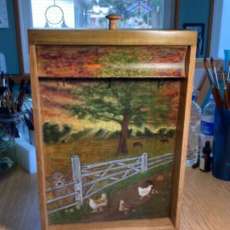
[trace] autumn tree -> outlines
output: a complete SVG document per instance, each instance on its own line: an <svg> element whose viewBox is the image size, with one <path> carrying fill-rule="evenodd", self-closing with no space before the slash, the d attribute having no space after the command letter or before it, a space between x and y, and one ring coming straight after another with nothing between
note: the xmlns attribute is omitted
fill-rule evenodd
<svg viewBox="0 0 230 230"><path fill-rule="evenodd" d="M155 101L157 97L158 87L150 81L145 81L115 80L111 81L101 80L97 82L81 82L72 92L75 96L77 103L70 107L73 114L78 116L79 119L88 119L94 121L100 120L103 121L114 121L120 125L120 132L117 150L117 154L128 154L128 147L127 142L129 129L129 125L136 127L141 127L145 125L148 118L149 111L155 106ZM160 106L157 105L156 111L161 111Z"/></svg>

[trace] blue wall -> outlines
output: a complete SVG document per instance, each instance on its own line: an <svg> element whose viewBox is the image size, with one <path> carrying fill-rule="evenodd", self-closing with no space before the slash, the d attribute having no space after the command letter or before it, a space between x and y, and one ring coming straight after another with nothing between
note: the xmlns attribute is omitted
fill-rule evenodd
<svg viewBox="0 0 230 230"><path fill-rule="evenodd" d="M204 45L205 43L204 52L206 51L207 41L208 29L208 25L210 10L210 4L211 0L180 0L179 7L179 28L183 28L183 24L186 23L204 23L205 25L205 35L204 33L205 40Z"/></svg>
<svg viewBox="0 0 230 230"><path fill-rule="evenodd" d="M1 52L5 55L6 59L7 71L8 74L18 74L19 72L18 54L17 50L16 35L15 21L14 14L13 0L6 0L7 4L8 13L9 27L10 28L0 28L0 52Z"/></svg>
<svg viewBox="0 0 230 230"><path fill-rule="evenodd" d="M222 16L221 19L220 31L219 36L220 38L218 50L218 57L225 59L224 58L224 50L226 49L230 50L230 14L230 1L228 0L223 0Z"/></svg>

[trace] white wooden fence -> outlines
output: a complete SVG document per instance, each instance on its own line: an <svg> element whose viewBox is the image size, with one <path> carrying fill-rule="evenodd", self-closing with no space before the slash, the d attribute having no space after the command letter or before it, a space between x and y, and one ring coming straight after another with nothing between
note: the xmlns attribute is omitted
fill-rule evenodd
<svg viewBox="0 0 230 230"><path fill-rule="evenodd" d="M89 198L94 195L113 185L137 174L145 172L150 169L152 169L169 163L173 161L173 153L166 154L155 157L148 157L148 153L143 153L141 156L104 162L89 164L81 164L79 156L76 155L71 158L72 168L72 174L73 180L65 185L55 187L47 189L47 193L50 193L56 190L57 191L68 187L73 189L72 191L65 194L48 200L47 203L49 205L67 198L73 198L71 203L63 205L60 205L60 207L49 210L49 214L68 208L75 206L79 207L83 204L84 200Z"/></svg>

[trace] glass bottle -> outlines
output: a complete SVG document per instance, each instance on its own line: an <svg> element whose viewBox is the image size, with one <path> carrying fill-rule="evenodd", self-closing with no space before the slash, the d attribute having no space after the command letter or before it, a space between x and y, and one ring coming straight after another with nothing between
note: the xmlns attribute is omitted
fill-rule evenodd
<svg viewBox="0 0 230 230"><path fill-rule="evenodd" d="M201 113L201 109L200 107L197 103L196 101L197 97L197 91L195 91L194 93L193 91L192 103L191 114L190 123L189 138L187 154L187 165L190 167L196 163L198 159L200 143L199 144L200 128Z"/></svg>

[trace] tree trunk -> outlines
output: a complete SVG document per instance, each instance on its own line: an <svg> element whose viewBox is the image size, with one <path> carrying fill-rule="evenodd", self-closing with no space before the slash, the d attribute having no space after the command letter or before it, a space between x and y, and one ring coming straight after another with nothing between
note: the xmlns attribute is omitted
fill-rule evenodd
<svg viewBox="0 0 230 230"><path fill-rule="evenodd" d="M127 114L124 114L122 123L121 124L121 132L120 134L118 147L117 152L119 154L125 155L128 154L128 148L127 144L128 132L129 119Z"/></svg>

